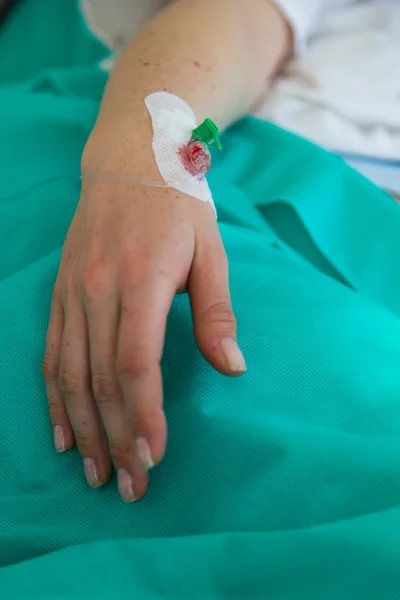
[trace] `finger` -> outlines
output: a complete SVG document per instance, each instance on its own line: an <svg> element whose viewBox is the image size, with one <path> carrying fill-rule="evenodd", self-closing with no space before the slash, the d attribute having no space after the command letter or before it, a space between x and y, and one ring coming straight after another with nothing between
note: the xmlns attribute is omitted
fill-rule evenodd
<svg viewBox="0 0 400 600"><path fill-rule="evenodd" d="M237 342L236 331L236 320L232 309L230 296L227 258L221 241L219 238L214 245L201 246L197 245L188 285L196 340L201 352L211 365L224 374L234 376L243 374L246 370L245 360Z"/></svg>
<svg viewBox="0 0 400 600"><path fill-rule="evenodd" d="M147 470L151 468L161 460L165 452L167 431L165 416L163 410L162 381L160 364L163 347L167 316L175 293L174 284L166 277L162 275L147 278L145 282L133 287L126 287L122 299L122 309L117 350L117 372L135 439L138 456L143 468Z"/></svg>
<svg viewBox="0 0 400 600"><path fill-rule="evenodd" d="M121 390L118 383L115 370L115 357L120 308L117 296L108 290L115 290L116 286L101 286L96 291L91 289L89 284L86 288L85 302L89 325L90 357L92 388L94 395L108 439L109 450L114 465L117 470L119 491L122 499L127 502L132 502L142 497L147 490L147 475L141 467L136 455L134 440L128 421Z"/></svg>
<svg viewBox="0 0 400 600"><path fill-rule="evenodd" d="M110 476L111 468L106 439L99 415L91 392L87 330L85 315L77 297L68 299L66 306L65 326L63 335L58 382L75 436L76 443L83 459L85 473L88 484L94 488L98 487L107 482Z"/></svg>
<svg viewBox="0 0 400 600"><path fill-rule="evenodd" d="M75 441L73 432L62 396L58 386L58 376L61 347L64 325L64 313L58 292L56 290L53 295L49 322L46 339L46 345L42 368L47 394L50 417L53 429L54 441L55 448L58 453L73 448Z"/></svg>

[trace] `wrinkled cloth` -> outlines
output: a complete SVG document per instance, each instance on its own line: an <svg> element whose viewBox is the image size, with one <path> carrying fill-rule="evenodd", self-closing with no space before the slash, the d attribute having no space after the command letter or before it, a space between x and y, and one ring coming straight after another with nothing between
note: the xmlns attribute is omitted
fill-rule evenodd
<svg viewBox="0 0 400 600"><path fill-rule="evenodd" d="M70 0L21 2L0 34L0 72L0 446L0 597L9 600L167 599L172 600L366 600L398 600L400 593L400 247L399 242L400 210L393 200L334 156L274 126L249 118L237 124L223 137L224 152L216 154L209 181L218 210L222 235L229 258L233 305L238 319L240 342L248 363L248 373L240 379L225 379L204 362L194 343L187 297L177 297L170 313L162 365L169 443L165 461L152 471L149 494L135 505L121 503L115 482L94 491L87 486L77 449L58 456L54 450L41 368L50 303L64 237L80 196L80 155L95 119L107 76L96 66L108 50L87 32L76 4Z"/></svg>

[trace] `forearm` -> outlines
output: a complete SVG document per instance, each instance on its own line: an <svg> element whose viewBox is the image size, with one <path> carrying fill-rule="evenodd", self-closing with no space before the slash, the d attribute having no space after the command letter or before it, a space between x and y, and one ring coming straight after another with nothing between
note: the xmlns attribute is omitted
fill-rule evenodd
<svg viewBox="0 0 400 600"><path fill-rule="evenodd" d="M99 116L89 148L97 148L100 135L102 141L109 140L108 146L113 147L113 140L118 139L120 144L129 146L145 138L151 140L151 123L144 104L144 97L155 91L166 90L183 98L193 108L199 122L208 116L216 121L222 129L250 110L273 76L290 52L290 31L279 11L267 0L180 0L176 0L156 16L128 46L114 68L105 92ZM92 154L89 150L89 163Z"/></svg>

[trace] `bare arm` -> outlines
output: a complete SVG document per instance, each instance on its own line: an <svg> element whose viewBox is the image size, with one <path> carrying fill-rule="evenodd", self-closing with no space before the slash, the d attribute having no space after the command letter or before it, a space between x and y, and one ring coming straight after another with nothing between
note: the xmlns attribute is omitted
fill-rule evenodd
<svg viewBox="0 0 400 600"><path fill-rule="evenodd" d="M206 204L170 188L164 189L98 180L83 185L80 201L64 246L59 272L54 291L43 366L56 447L60 452L78 444L89 485L96 487L109 480L112 463L117 470L120 494L125 501L130 502L143 496L147 487L147 470L163 458L167 437L160 364L167 316L175 293L182 289L189 292L196 341L205 358L223 374L232 376L245 373L246 365L236 339L236 321L231 307L226 256L213 211ZM97 123L84 150L82 169L124 171L135 177L154 178L158 173L151 148L152 130L144 99L149 93L165 89L183 98L194 110L199 121L209 116L223 128L250 109L290 51L290 31L274 5L266 0L177 0L150 22L132 42L118 61L107 87Z"/></svg>
<svg viewBox="0 0 400 600"><path fill-rule="evenodd" d="M223 129L250 110L291 52L291 39L289 27L275 5L267 0L176 0L154 18L129 45L115 66L106 89L98 121L92 137L93 144L89 143L85 155L90 163L99 160L98 136L125 142L132 151L132 161L140 160L135 150L139 141L151 140L151 129L150 120L144 105L144 97L154 91L165 90L180 96L191 106L200 122L209 116Z"/></svg>

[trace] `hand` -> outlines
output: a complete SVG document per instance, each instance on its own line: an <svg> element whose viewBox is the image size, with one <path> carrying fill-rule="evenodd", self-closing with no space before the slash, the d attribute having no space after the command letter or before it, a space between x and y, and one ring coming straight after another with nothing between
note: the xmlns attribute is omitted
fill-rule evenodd
<svg viewBox="0 0 400 600"><path fill-rule="evenodd" d="M60 451L69 450L76 442L83 460L87 481L93 488L104 484L110 477L112 462L117 470L120 495L127 502L141 498L147 490L147 470L162 460L166 445L167 428L163 410L162 383L160 367L167 316L175 293L187 290L190 296L195 336L201 352L214 367L226 375L240 375L246 370L243 357L236 343L236 325L230 302L227 261L212 207L170 188L156 188L99 180L84 183L81 198L64 246L58 277L54 289L43 367L56 448Z"/></svg>

